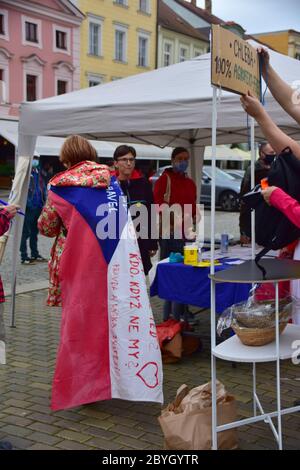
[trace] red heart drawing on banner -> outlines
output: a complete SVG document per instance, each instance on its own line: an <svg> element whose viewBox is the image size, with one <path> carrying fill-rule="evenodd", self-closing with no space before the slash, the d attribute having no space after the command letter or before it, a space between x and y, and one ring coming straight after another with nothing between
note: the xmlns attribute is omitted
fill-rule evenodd
<svg viewBox="0 0 300 470"><path fill-rule="evenodd" d="M147 362L136 374L145 384L145 385L150 388L156 388L159 382L158 377L158 367L157 363L153 362Z"/></svg>

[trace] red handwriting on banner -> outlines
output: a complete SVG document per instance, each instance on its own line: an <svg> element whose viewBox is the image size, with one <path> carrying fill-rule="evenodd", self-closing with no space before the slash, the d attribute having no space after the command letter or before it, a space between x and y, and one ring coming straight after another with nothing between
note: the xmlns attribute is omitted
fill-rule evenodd
<svg viewBox="0 0 300 470"><path fill-rule="evenodd" d="M119 312L120 306L119 299L117 294L119 287L119 281L120 265L115 263L112 267L112 274L110 282L110 295L109 299L110 307L110 318L112 330L112 344L111 342L112 350L112 358L115 374L120 377L119 357L118 336L114 331L117 327L119 318L120 310Z"/></svg>
<svg viewBox="0 0 300 470"><path fill-rule="evenodd" d="M141 332L140 329L140 312L142 307L141 294L141 279L142 267L141 258L138 253L129 253L129 292L130 296L129 303L129 313L128 332L131 337L129 337L128 352L128 359L127 368L135 368L139 367L140 353L140 341L139 336Z"/></svg>
<svg viewBox="0 0 300 470"><path fill-rule="evenodd" d="M138 371L136 375L141 379L148 388L155 388L157 387L159 383L158 376L158 366L156 362L148 362Z"/></svg>

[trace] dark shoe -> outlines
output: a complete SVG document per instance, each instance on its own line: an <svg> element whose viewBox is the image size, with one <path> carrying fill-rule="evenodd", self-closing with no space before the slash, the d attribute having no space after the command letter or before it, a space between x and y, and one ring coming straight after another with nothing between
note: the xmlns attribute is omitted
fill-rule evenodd
<svg viewBox="0 0 300 470"><path fill-rule="evenodd" d="M49 261L40 255L39 255L35 257L33 257L30 259L34 262L35 261L40 262L44 262Z"/></svg>
<svg viewBox="0 0 300 470"><path fill-rule="evenodd" d="M22 259L21 264L27 265L30 265L35 264L34 260L29 258L27 258L23 260Z"/></svg>

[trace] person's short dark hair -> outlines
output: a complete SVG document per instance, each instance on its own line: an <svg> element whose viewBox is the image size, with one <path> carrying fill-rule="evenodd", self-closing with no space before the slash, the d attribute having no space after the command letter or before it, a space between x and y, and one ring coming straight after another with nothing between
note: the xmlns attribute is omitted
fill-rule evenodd
<svg viewBox="0 0 300 470"><path fill-rule="evenodd" d="M114 160L117 160L122 157L128 154L129 153L131 153L135 159L136 153L134 148L127 145L120 145L115 149L113 157Z"/></svg>
<svg viewBox="0 0 300 470"><path fill-rule="evenodd" d="M130 151L132 154L135 159L136 157L136 151L134 147L133 146L129 146Z"/></svg>
<svg viewBox="0 0 300 470"><path fill-rule="evenodd" d="M171 155L171 159L174 159L177 155L181 153L186 152L188 153L188 150L186 148L182 147L178 147L174 148Z"/></svg>

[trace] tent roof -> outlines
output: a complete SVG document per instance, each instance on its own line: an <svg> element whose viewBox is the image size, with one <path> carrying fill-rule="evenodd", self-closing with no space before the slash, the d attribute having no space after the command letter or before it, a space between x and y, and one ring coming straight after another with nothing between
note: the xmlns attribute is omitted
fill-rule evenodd
<svg viewBox="0 0 300 470"><path fill-rule="evenodd" d="M47 137L43 136L37 138L37 142L35 152L36 156L44 155L51 156L59 156L62 145L65 139L61 137ZM138 159L169 160L172 149L170 148L161 149L151 145L145 145L137 144L135 147ZM17 148L18 146L18 121L1 119L0 122L0 134L7 140ZM112 158L115 148L121 144L117 142L97 141L91 141L92 145L96 148L99 157Z"/></svg>
<svg viewBox="0 0 300 470"><path fill-rule="evenodd" d="M191 60L105 84L34 102L26 102L21 105L20 133L29 136L47 135L62 136L77 133L91 139L151 143L162 146L170 145L172 146L193 144L200 147L208 145L211 141L212 88L210 82L210 54L205 54ZM218 110L218 125L217 142L220 144L236 142L246 142L248 138L247 117L241 105L238 95L222 90L221 103ZM270 50L271 63L285 81L291 84L300 77L300 61ZM277 124L288 134L300 139L300 128L282 109L269 93L266 93L266 107ZM263 138L257 127L256 138Z"/></svg>

